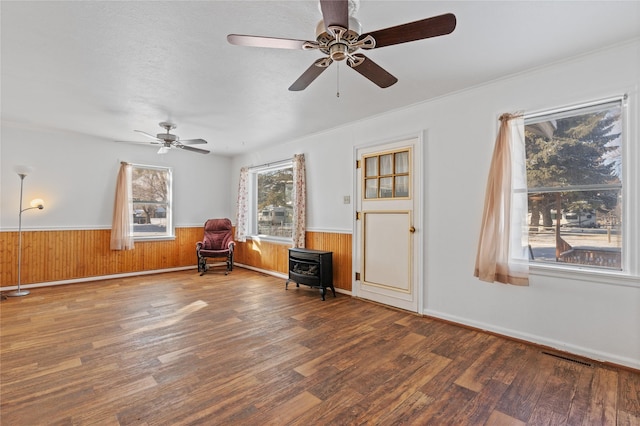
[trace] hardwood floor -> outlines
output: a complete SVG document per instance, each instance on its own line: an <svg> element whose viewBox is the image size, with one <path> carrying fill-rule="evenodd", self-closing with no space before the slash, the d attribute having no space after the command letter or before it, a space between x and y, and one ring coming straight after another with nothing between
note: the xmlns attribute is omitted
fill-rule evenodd
<svg viewBox="0 0 640 426"><path fill-rule="evenodd" d="M640 425L640 373L598 365L586 365L545 354L540 348L357 300L341 293L322 302L317 289L291 286L285 291L284 280L237 268L227 277L215 269L201 278L195 270L38 289L26 297L1 301L0 422L3 426L48 424L61 425L259 425L415 424L420 425Z"/></svg>

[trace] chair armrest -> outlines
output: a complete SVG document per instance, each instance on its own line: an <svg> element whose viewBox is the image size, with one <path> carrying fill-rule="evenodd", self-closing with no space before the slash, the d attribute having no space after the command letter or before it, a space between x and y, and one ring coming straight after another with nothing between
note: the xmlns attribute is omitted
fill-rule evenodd
<svg viewBox="0 0 640 426"><path fill-rule="evenodd" d="M203 243L204 242L200 241L196 243L196 250L199 254L200 249L203 247Z"/></svg>
<svg viewBox="0 0 640 426"><path fill-rule="evenodd" d="M234 241L230 241L228 244L228 250L229 248L230 252L233 252L234 251L235 243Z"/></svg>

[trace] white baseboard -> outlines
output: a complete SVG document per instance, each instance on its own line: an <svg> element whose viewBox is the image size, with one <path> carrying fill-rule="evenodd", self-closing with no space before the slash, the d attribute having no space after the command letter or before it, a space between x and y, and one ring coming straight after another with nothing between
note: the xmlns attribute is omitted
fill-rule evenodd
<svg viewBox="0 0 640 426"><path fill-rule="evenodd" d="M75 279L34 283L25 285L21 285L21 288L27 289L32 288L47 287L51 286L64 285L76 283L104 280L137 276L179 271L191 269L197 269L197 266L193 265L194 266L189 266L156 270L144 271L108 275L87 277ZM0 287L0 291L8 291L17 289L17 286L9 286L5 287Z"/></svg>
<svg viewBox="0 0 640 426"><path fill-rule="evenodd" d="M635 369L640 371L640 360L621 356L614 354L570 344L541 336L531 334L471 320L467 318L451 315L437 311L427 309L423 311L423 315L471 327L477 329L520 340L529 342L587 358L596 361L611 363Z"/></svg>
<svg viewBox="0 0 640 426"><path fill-rule="evenodd" d="M234 266L238 266L247 269L262 273L287 280L289 275L274 271L266 270L238 263L234 263ZM352 295L351 291L346 290L338 288L335 288L336 293L346 294L347 295Z"/></svg>
<svg viewBox="0 0 640 426"><path fill-rule="evenodd" d="M236 266L262 273L276 277L284 279L288 279L288 275L280 273L275 271L265 270L251 266L242 264L240 263L235 263L234 261L234 267Z"/></svg>
<svg viewBox="0 0 640 426"><path fill-rule="evenodd" d="M66 280L54 281L21 285L21 288L27 289L63 285L77 283L97 281L118 278L133 277L143 275L147 275L179 271L193 269L197 269L197 266L193 265L194 266L189 266L147 271L142 271L109 275L97 276ZM234 267L240 267L284 279L284 280L288 279L288 275L273 271L266 270L238 263L234 263ZM8 286L4 287L0 287L0 292L16 290L18 286ZM336 293L351 295L351 291L336 288Z"/></svg>

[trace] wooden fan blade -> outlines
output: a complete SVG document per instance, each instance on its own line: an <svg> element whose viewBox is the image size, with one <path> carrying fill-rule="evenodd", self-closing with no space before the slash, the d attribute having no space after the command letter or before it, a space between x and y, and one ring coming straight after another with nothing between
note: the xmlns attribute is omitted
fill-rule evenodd
<svg viewBox="0 0 640 426"><path fill-rule="evenodd" d="M357 54L356 57L365 60L356 66L349 66L353 69L380 87L385 88L394 84L398 81L397 78L392 75L367 57L361 54Z"/></svg>
<svg viewBox="0 0 640 426"><path fill-rule="evenodd" d="M175 147L186 150L194 152L203 154L207 154L211 152L208 150L202 149L184 145L178 144L180 145L174 145Z"/></svg>
<svg viewBox="0 0 640 426"><path fill-rule="evenodd" d="M299 91L303 90L318 77L321 73L327 69L329 65L333 62L330 58L322 58L314 62L314 63L289 87L288 91Z"/></svg>
<svg viewBox="0 0 640 426"><path fill-rule="evenodd" d="M371 32L360 36L359 41L370 34L375 40L375 48L404 43L449 34L456 28L456 16L450 13L396 26Z"/></svg>
<svg viewBox="0 0 640 426"><path fill-rule="evenodd" d="M321 7L325 29L331 34L329 30L329 26L338 26L345 29L349 29L348 0L320 0Z"/></svg>
<svg viewBox="0 0 640 426"><path fill-rule="evenodd" d="M206 140L202 139L195 139L183 140L181 138L179 142L184 145L191 145L202 144L206 144L208 143Z"/></svg>
<svg viewBox="0 0 640 426"><path fill-rule="evenodd" d="M258 36L234 34L230 34L226 37L229 43L235 45L253 47L273 48L286 49L291 49L300 50L309 49L311 45L317 45L317 42L313 42L301 40L290 39Z"/></svg>
<svg viewBox="0 0 640 426"><path fill-rule="evenodd" d="M147 137L156 141L160 141L159 140L156 136L143 131L138 130L134 130L134 131L139 133Z"/></svg>

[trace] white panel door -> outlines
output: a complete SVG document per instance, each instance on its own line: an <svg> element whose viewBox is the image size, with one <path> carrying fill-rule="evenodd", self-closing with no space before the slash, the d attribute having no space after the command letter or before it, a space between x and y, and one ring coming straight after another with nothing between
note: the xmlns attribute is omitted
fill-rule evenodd
<svg viewBox="0 0 640 426"><path fill-rule="evenodd" d="M415 160L416 148L419 142L417 138L411 140L358 149L356 153L360 166L357 171L357 212L355 247L357 260L355 266L360 278L354 281L353 289L356 296L414 312L419 312L419 271L415 253L420 253L415 222L416 198L415 194L417 169Z"/></svg>
<svg viewBox="0 0 640 426"><path fill-rule="evenodd" d="M411 257L411 240L409 232L411 221L409 211L363 211L361 219L364 230L363 235L363 266L361 274L362 281L369 286L374 286L396 292L411 293L411 273L410 269Z"/></svg>

